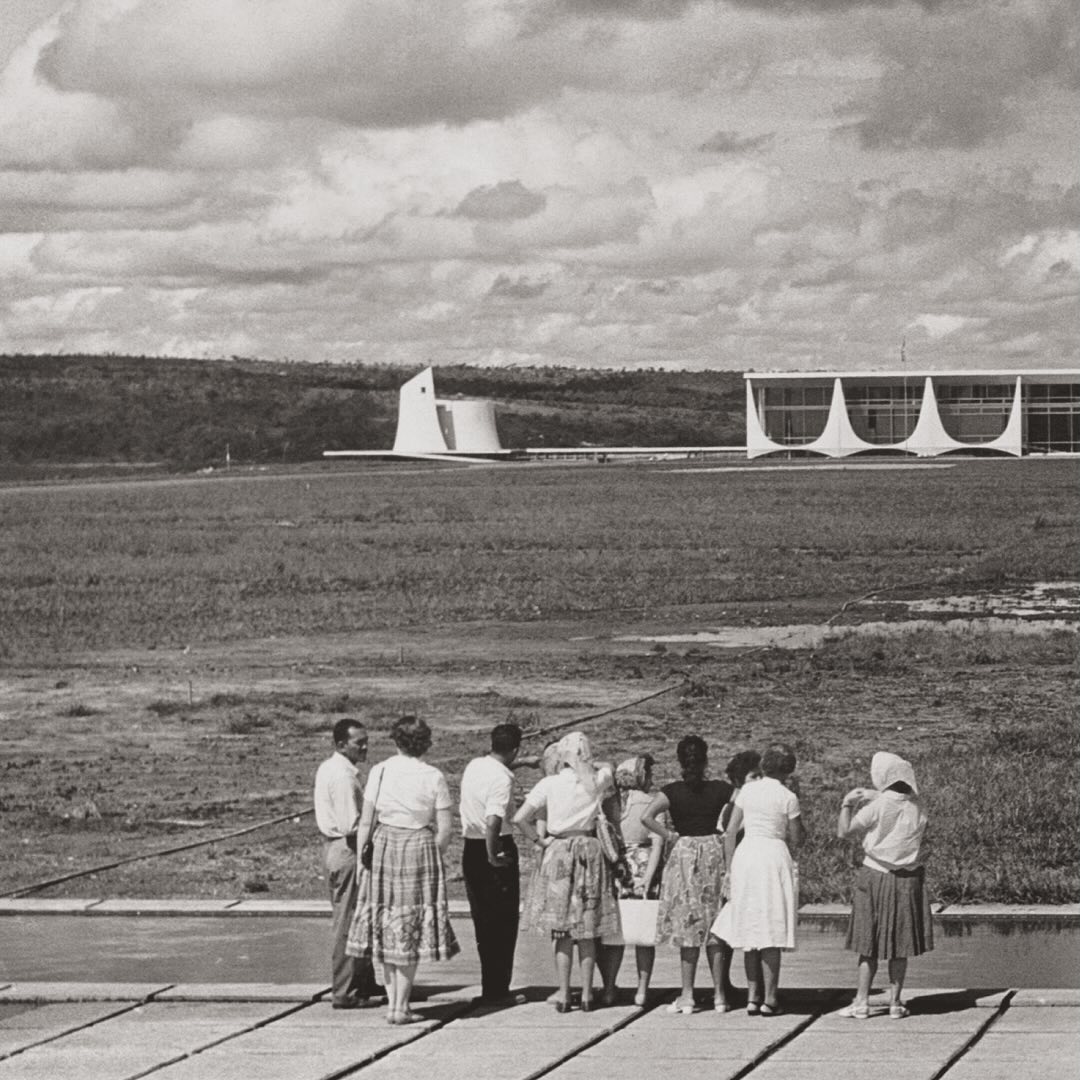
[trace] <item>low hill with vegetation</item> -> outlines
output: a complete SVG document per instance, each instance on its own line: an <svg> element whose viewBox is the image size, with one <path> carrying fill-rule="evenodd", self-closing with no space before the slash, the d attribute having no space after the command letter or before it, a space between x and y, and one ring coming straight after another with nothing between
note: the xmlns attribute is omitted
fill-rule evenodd
<svg viewBox="0 0 1080 1080"><path fill-rule="evenodd" d="M376 364L284 364L243 359L211 360L108 356L42 356L0 355L0 469L8 476L64 465L155 465L174 470L222 464L228 455L235 464L293 463L316 459L327 449L387 449L394 441L399 386L419 370ZM741 376L735 372L593 371L563 368L491 369L451 365L436 369L438 395L494 399L501 440L505 447L603 445L738 445L744 440L744 394Z"/></svg>

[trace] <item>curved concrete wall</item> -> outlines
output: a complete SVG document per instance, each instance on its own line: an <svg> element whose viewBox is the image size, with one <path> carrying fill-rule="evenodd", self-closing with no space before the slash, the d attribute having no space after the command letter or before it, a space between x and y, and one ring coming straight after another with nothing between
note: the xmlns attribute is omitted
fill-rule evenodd
<svg viewBox="0 0 1080 1080"><path fill-rule="evenodd" d="M399 392L399 411L393 451L397 453L416 454L461 453L466 454L498 453L502 451L497 431L494 404L484 400L438 400L435 395L433 372L429 367L402 385Z"/></svg>

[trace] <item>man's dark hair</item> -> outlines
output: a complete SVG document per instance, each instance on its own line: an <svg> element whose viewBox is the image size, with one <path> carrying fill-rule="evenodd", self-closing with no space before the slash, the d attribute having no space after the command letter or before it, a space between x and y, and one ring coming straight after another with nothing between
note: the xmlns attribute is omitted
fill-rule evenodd
<svg viewBox="0 0 1080 1080"><path fill-rule="evenodd" d="M519 726L513 723L504 723L493 727L491 734L491 749L493 753L502 755L511 753L520 747L522 740L522 732Z"/></svg>
<svg viewBox="0 0 1080 1080"><path fill-rule="evenodd" d="M335 746L345 743L348 739L351 730L357 728L364 729L364 724L355 718L346 717L338 720L334 725L332 735Z"/></svg>

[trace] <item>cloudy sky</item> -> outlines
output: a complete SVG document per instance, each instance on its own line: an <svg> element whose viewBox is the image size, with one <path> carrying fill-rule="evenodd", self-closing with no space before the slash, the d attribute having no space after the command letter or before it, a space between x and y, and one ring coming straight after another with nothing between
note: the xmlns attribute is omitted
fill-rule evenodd
<svg viewBox="0 0 1080 1080"><path fill-rule="evenodd" d="M0 0L0 352L84 351L305 360L759 369L896 367L903 338L909 367L1076 367L1080 220L1080 4L1071 0L228 0Z"/></svg>

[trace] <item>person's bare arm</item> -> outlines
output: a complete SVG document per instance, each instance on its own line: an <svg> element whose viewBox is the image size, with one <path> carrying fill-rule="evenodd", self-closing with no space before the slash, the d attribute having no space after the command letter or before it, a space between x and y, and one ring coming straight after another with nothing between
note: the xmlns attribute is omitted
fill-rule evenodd
<svg viewBox="0 0 1080 1080"><path fill-rule="evenodd" d="M837 837L843 840L859 830L852 828L852 820L856 805L867 798L867 794L864 788L854 788L844 796L839 813L837 823Z"/></svg>
<svg viewBox="0 0 1080 1080"><path fill-rule="evenodd" d="M664 813L670 809L670 803L666 795L661 792L656 795L642 814L641 823L652 832L658 834L664 842L677 836L673 829L666 827L664 823L658 820L660 814Z"/></svg>
<svg viewBox="0 0 1080 1080"><path fill-rule="evenodd" d="M800 814L794 818L789 818L787 821L786 833L787 845L791 853L795 853L802 846L807 834L806 829Z"/></svg>
<svg viewBox="0 0 1080 1080"><path fill-rule="evenodd" d="M451 809L436 809L436 842L439 852L444 855L449 847L453 831L453 815Z"/></svg>

